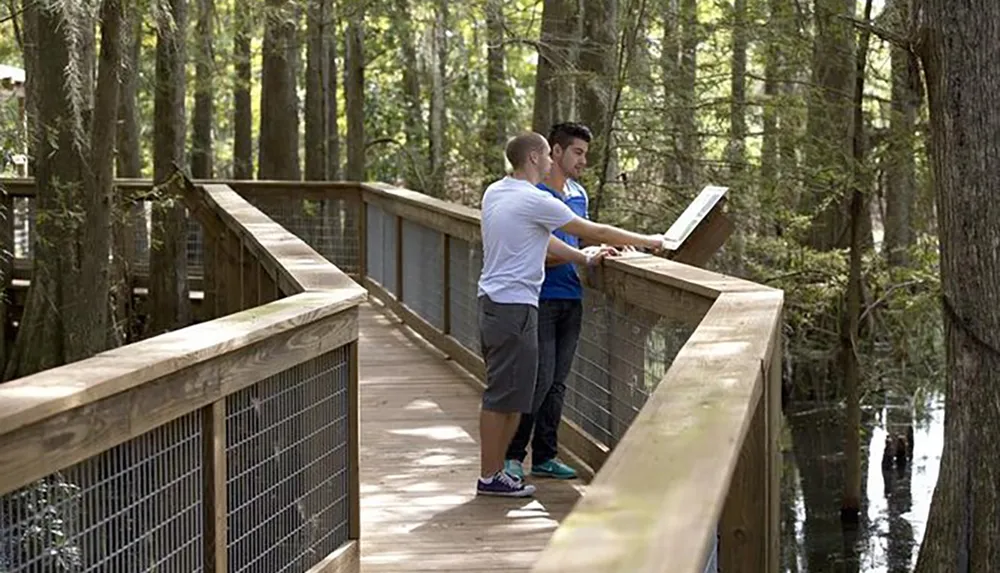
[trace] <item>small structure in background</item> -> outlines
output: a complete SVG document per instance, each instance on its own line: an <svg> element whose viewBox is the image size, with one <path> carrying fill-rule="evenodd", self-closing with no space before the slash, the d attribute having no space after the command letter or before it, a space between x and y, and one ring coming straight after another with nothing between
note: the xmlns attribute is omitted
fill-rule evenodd
<svg viewBox="0 0 1000 573"><path fill-rule="evenodd" d="M23 147L19 150L15 148L11 149L4 145L0 138L0 174L8 171L8 165L13 164L15 168L14 172L21 177L27 177L28 173L27 132L27 121L25 103L25 71L21 68L0 64L0 106L11 98L16 98L18 106L17 120L19 128L20 142Z"/></svg>

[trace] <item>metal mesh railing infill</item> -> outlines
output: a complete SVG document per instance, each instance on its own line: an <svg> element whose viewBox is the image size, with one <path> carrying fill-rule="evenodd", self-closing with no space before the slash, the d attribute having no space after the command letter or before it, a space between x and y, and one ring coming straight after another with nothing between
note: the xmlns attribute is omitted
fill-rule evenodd
<svg viewBox="0 0 1000 573"><path fill-rule="evenodd" d="M344 199L329 199L315 200L305 199L295 200L285 197L253 193L243 193L244 198L277 223L304 241L317 252L347 274L358 273L359 252L358 233L358 220L359 206L356 201Z"/></svg>
<svg viewBox="0 0 1000 573"><path fill-rule="evenodd" d="M443 244L443 235L433 229L405 220L402 225L403 238L402 242L403 302L412 310L439 330L444 329L443 297L444 289L443 265L444 261Z"/></svg>
<svg viewBox="0 0 1000 573"><path fill-rule="evenodd" d="M568 378L563 414L601 443L610 447L616 445L665 373L675 357L697 326L661 316L624 302L614 300L597 290L585 289L582 329L572 369Z"/></svg>
<svg viewBox="0 0 1000 573"><path fill-rule="evenodd" d="M472 244L451 236L450 241L449 282L450 296L449 305L451 334L458 342L478 356L481 356L481 349L478 322L478 305L477 301L478 281L482 266L482 250L480 244Z"/></svg>
<svg viewBox="0 0 1000 573"><path fill-rule="evenodd" d="M266 379L227 398L227 452L229 505L228 556L230 571L234 573L302 573L346 542L349 532L349 494L348 386L350 369L348 347L341 347Z"/></svg>
<svg viewBox="0 0 1000 573"><path fill-rule="evenodd" d="M397 225L397 217L384 211L374 204L367 204L367 219L366 223L367 233L366 241L368 245L366 266L369 277L378 283L388 292L395 294L397 287L396 273Z"/></svg>
<svg viewBox="0 0 1000 573"><path fill-rule="evenodd" d="M202 570L202 423L201 412L193 412L88 459L0 497L0 570L7 573L64 572L78 573L159 571L197 572Z"/></svg>

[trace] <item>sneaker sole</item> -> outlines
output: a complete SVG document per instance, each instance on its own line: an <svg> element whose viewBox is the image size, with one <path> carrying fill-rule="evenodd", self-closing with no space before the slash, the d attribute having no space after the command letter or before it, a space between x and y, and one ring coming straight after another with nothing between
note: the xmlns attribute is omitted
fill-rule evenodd
<svg viewBox="0 0 1000 573"><path fill-rule="evenodd" d="M477 490L477 495L500 497L512 497L516 498L523 497L531 497L535 493L534 489L529 490L526 488L516 492L506 492L484 491Z"/></svg>
<svg viewBox="0 0 1000 573"><path fill-rule="evenodd" d="M570 475L560 474L556 474L551 472L543 471L538 471L532 470L531 475L535 477L541 477L564 480L573 479L579 477L575 474Z"/></svg>

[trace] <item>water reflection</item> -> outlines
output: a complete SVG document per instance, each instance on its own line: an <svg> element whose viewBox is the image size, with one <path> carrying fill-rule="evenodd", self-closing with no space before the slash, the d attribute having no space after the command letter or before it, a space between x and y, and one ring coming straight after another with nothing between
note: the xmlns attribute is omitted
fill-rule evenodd
<svg viewBox="0 0 1000 573"><path fill-rule="evenodd" d="M942 397L934 394L916 408L919 413L912 425L912 458L902 464L882 462L887 449L894 446L886 440L887 435L905 435L914 410L909 405L889 404L865 408L862 417L862 466L863 484L861 522L854 528L844 528L840 521L839 509L844 480L843 429L843 409L832 405L800 404L786 414L791 447L786 448L782 481L782 570L786 573L909 573L915 564L936 480L943 441L944 414Z"/></svg>

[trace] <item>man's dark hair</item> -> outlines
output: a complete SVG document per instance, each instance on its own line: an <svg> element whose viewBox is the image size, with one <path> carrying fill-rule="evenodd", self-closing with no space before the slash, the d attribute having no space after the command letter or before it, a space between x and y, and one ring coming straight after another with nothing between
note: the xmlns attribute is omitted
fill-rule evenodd
<svg viewBox="0 0 1000 573"><path fill-rule="evenodd" d="M521 168L526 163L531 152L537 151L544 152L545 144L545 139L539 134L531 131L520 133L509 141L506 147L505 154L512 167L516 170Z"/></svg>
<svg viewBox="0 0 1000 573"><path fill-rule="evenodd" d="M561 148L565 149L571 145L574 139L581 139L589 144L593 138L591 130L586 126L582 124L573 122L564 122L553 125L549 133L548 140L550 147L554 148L558 144Z"/></svg>

